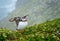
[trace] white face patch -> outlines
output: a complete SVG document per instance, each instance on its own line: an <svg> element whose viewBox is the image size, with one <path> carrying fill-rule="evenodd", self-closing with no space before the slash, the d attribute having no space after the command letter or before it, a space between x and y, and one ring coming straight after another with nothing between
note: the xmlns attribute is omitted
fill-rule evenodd
<svg viewBox="0 0 60 41"><path fill-rule="evenodd" d="M27 19L22 19L23 21Z"/></svg>
<svg viewBox="0 0 60 41"><path fill-rule="evenodd" d="M22 18L22 21L27 21L27 18Z"/></svg>

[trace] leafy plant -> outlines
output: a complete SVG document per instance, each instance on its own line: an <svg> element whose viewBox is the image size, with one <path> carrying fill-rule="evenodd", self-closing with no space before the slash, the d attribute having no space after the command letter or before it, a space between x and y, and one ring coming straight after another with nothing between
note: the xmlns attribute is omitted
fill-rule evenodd
<svg viewBox="0 0 60 41"><path fill-rule="evenodd" d="M18 31L12 31L5 29L0 29L0 41L60 41L60 17L59 19L51 20L53 21L48 21L44 23L40 24L36 24L32 26L27 26L24 31L23 33L19 33Z"/></svg>

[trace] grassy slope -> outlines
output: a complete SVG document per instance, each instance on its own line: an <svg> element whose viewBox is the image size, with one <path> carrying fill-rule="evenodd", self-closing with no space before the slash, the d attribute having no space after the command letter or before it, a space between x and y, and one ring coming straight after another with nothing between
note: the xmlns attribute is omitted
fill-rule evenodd
<svg viewBox="0 0 60 41"><path fill-rule="evenodd" d="M14 41L60 41L59 38L60 40L60 18L58 19L56 19L52 21L48 21L44 23L40 24L36 24L32 26L28 26L23 33L20 33L16 31L15 33L15 31L11 31L4 29L0 29L0 41L3 41L3 39L7 40L5 41L10 40L12 41L14 38Z"/></svg>

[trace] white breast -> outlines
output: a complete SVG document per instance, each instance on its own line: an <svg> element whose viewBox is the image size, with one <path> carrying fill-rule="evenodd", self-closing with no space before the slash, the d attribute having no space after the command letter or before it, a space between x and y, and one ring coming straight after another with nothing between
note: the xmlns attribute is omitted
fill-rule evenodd
<svg viewBox="0 0 60 41"><path fill-rule="evenodd" d="M19 22L17 30L18 29L24 29L28 24L28 22L21 22L23 21Z"/></svg>

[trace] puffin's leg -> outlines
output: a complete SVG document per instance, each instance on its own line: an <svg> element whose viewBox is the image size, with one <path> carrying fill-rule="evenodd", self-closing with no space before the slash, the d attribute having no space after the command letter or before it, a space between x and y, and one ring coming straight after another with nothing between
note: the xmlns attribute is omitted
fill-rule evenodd
<svg viewBox="0 0 60 41"><path fill-rule="evenodd" d="M23 33L24 31L24 29L19 29L19 31L18 29L19 33Z"/></svg>

